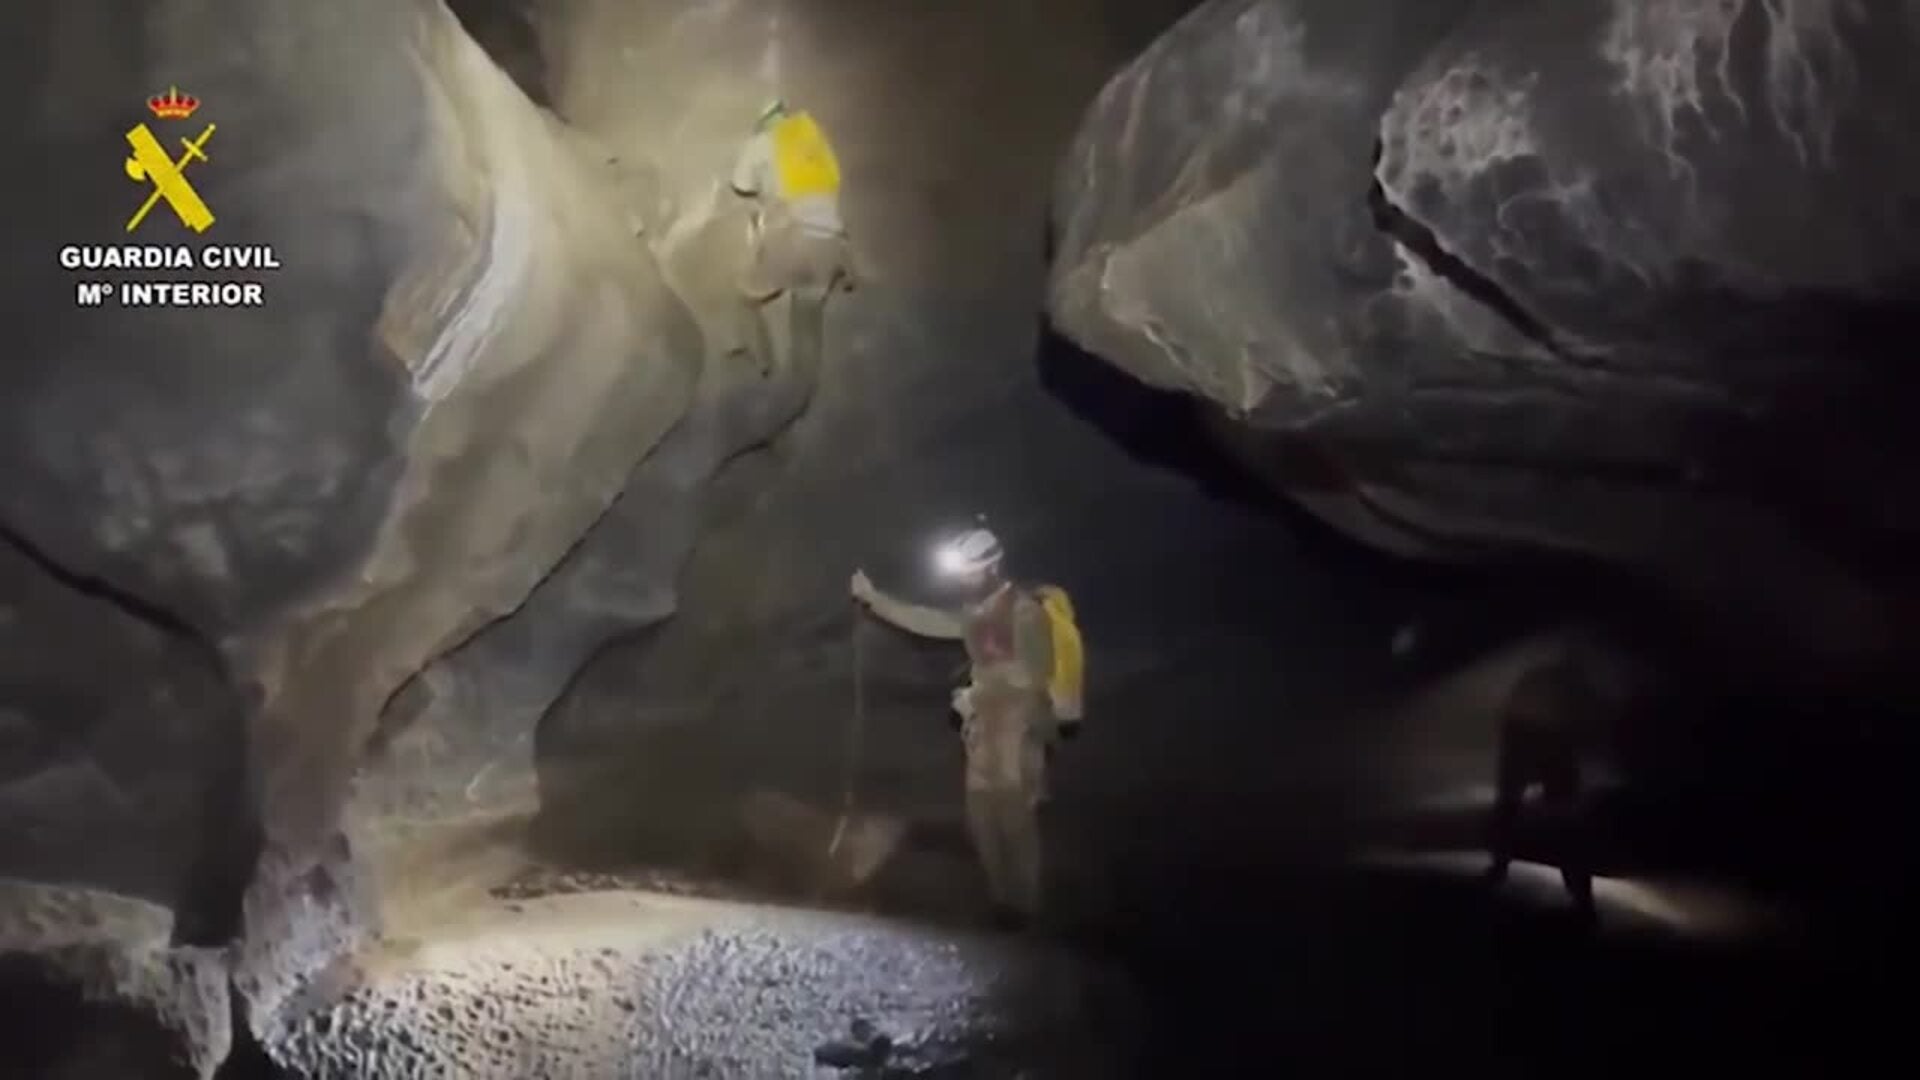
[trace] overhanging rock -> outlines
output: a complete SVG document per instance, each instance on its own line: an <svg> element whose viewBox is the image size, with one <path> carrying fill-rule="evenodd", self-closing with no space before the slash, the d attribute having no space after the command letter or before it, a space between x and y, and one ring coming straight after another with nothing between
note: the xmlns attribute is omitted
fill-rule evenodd
<svg viewBox="0 0 1920 1080"><path fill-rule="evenodd" d="M1910 4L1671 4L1624 0L1500 4L1215 0L1184 20L1108 84L1088 113L1056 180L1050 314L1066 334L1149 384L1205 397L1246 433L1229 441L1285 489L1298 471L1271 460L1289 447L1309 447L1322 465L1301 503L1349 532L1399 550L1454 555L1479 549L1542 549L1638 566L1740 602L1764 623L1851 664L1887 648L1897 634L1872 585L1912 537L1915 512L1886 481L1913 437L1891 407L1914 383L1890 348L1920 281L1920 157L1911 148L1920 84L1908 56L1920 28ZM1749 597L1754 575L1815 581L1808 588Z"/></svg>

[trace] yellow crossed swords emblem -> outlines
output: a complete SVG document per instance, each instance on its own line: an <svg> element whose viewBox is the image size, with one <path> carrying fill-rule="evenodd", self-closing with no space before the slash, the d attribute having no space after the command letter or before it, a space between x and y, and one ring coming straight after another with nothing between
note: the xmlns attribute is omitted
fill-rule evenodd
<svg viewBox="0 0 1920 1080"><path fill-rule="evenodd" d="M146 124L142 123L127 132L125 137L132 148L132 156L125 161L126 174L135 182L151 182L155 188L125 227L128 232L134 231L163 197L183 223L196 232L203 232L214 223L214 215L183 175L191 160L209 161L202 148L215 130L215 125L209 123L199 137L193 140L181 139L185 150L177 161L172 159Z"/></svg>

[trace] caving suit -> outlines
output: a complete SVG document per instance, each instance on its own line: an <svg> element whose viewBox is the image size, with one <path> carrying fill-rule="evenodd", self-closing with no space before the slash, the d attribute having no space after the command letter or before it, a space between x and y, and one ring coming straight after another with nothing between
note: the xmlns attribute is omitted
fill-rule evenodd
<svg viewBox="0 0 1920 1080"><path fill-rule="evenodd" d="M1500 729L1495 800L1489 828L1490 875L1503 879L1512 856L1520 810L1527 790L1537 783L1542 789L1542 809L1548 812L1553 842L1565 887L1584 913L1593 914L1594 894L1582 813L1581 747L1593 710L1592 696L1574 666L1564 660L1538 663L1521 673L1505 700Z"/></svg>
<svg viewBox="0 0 1920 1080"><path fill-rule="evenodd" d="M1004 584L991 595L958 614L906 604L878 594L871 605L876 614L903 629L929 637L959 639L966 647L972 669L969 685L955 693L952 706L961 717L966 760L964 784L968 827L996 906L1030 918L1040 913L1043 896L1041 835L1038 810L1045 795L1045 754L1056 727L1047 683L1053 668L1051 627L1044 609L1031 592Z"/></svg>
<svg viewBox="0 0 1920 1080"><path fill-rule="evenodd" d="M852 261L839 203L840 167L825 134L809 113L797 112L779 114L766 121L746 143L736 162L731 181L734 192L757 202L752 224L750 263L740 279L740 290L750 301L761 304L790 291L796 301L823 303L835 285L850 284Z"/></svg>

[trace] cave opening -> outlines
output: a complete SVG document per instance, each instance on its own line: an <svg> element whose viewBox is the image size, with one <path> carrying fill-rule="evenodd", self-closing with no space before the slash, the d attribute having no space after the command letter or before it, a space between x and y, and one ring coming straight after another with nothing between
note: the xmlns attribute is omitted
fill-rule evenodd
<svg viewBox="0 0 1920 1080"><path fill-rule="evenodd" d="M1899 1033L1874 980L1905 971L1915 871L1903 780L1915 753L1914 436L1898 408L1914 383L1896 344L1920 276L1917 24L1862 7L1373 0L659 0L157 0L135 20L104 0L35 0L20 21L31 93L22 241L8 250L18 350L0 377L0 979L18 1008L0 1027L0 1062L46 1078L1055 1077L1657 1069L1864 1063ZM230 309L141 307L121 280L253 283L264 301ZM271 253L271 271L207 269L239 250Z"/></svg>

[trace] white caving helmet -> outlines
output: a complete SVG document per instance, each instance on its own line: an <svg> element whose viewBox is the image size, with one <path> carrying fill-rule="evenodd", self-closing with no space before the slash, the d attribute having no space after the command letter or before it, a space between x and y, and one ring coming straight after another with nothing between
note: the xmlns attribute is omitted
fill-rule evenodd
<svg viewBox="0 0 1920 1080"><path fill-rule="evenodd" d="M1000 565L1004 552L999 539L990 531L982 527L974 527L961 533L940 547L935 554L936 569L944 576L962 578L971 577L994 570Z"/></svg>

